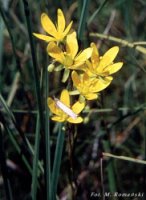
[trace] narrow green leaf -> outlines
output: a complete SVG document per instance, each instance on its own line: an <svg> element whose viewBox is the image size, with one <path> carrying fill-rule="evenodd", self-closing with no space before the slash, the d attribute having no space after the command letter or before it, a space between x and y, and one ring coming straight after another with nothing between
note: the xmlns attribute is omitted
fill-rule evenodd
<svg viewBox="0 0 146 200"><path fill-rule="evenodd" d="M78 30L77 34L79 39L81 40L82 37L85 30L88 13L89 5L90 0L84 0L83 2L82 11L80 16L79 27L78 25Z"/></svg>
<svg viewBox="0 0 146 200"><path fill-rule="evenodd" d="M9 108L8 107L6 102L1 94L0 95L0 107L1 107L3 111L5 111L10 118L14 121L15 121L14 115L13 114Z"/></svg>
<svg viewBox="0 0 146 200"><path fill-rule="evenodd" d="M35 139L35 145L34 150L35 152L33 160L33 165L32 180L32 189L31 193L32 197L32 200L36 200L38 198L36 198L37 193L38 179L37 180L38 176L38 170L39 154L40 138L40 120L39 115L38 113L37 120L36 128Z"/></svg>
<svg viewBox="0 0 146 200"><path fill-rule="evenodd" d="M90 24L94 19L97 15L98 13L99 15L99 13L106 4L108 1L109 0L103 0L99 7L91 16L88 20L87 25L88 23L88 27Z"/></svg>
<svg viewBox="0 0 146 200"><path fill-rule="evenodd" d="M36 55L35 47L32 30L32 21L30 16L30 12L29 5L27 0L22 0L24 6L24 10L26 21L28 33L30 46L31 52L32 61L33 69L34 82L36 95L37 103L38 110L40 118L40 129L42 144L41 148L43 148L44 154L43 153L44 169L44 174L45 176L47 172L46 165L46 157L45 155L46 151L45 138L45 124L43 111L42 100L42 96L40 86L40 80L38 70L38 65ZM47 185L46 182L46 178L45 181L45 186ZM45 192L47 193L47 187Z"/></svg>
<svg viewBox="0 0 146 200"><path fill-rule="evenodd" d="M113 193L117 191L116 182L114 167L113 160L110 160L110 161L107 166L107 170L109 185L110 192ZM110 142L107 140L103 140L103 143L104 149L106 152L110 152Z"/></svg>
<svg viewBox="0 0 146 200"><path fill-rule="evenodd" d="M6 130L9 136L9 138L12 143L18 154L22 156L22 159L28 170L31 175L32 173L32 169L25 156L23 155L18 143L17 142L17 141L14 136L10 129L7 127Z"/></svg>
<svg viewBox="0 0 146 200"><path fill-rule="evenodd" d="M49 111L47 103L47 99L49 95L49 75L46 67L45 72L45 108L46 112L45 119L45 141L46 149L45 147L46 151L46 172L45 176L46 174L45 180L46 178L46 188L47 198L48 200L51 199L51 158L49 157L51 157L50 153L51 155L50 148L50 124L49 115Z"/></svg>
<svg viewBox="0 0 146 200"><path fill-rule="evenodd" d="M44 127L44 122L43 118L44 120L42 105L41 97L42 97L40 88L40 84L38 72L38 67L36 55L34 41L32 34L32 26L31 22L30 13L28 2L27 0L23 0L24 8L24 9L26 20L28 32L30 45L31 51L32 60L33 68L34 81L36 93L38 107L40 118L41 124L41 128L43 131Z"/></svg>
<svg viewBox="0 0 146 200"><path fill-rule="evenodd" d="M51 183L51 187L52 195L51 200L55 200L56 199L57 183L58 185L59 175L60 170L62 155L64 143L64 141L65 135L63 130L62 132L62 124L60 124L59 128L59 132L58 134L56 147L54 160L53 167L52 176Z"/></svg>
<svg viewBox="0 0 146 200"><path fill-rule="evenodd" d="M34 150L31 144L28 139L26 139L27 143L27 144L32 155L33 157L35 154L35 148ZM38 172L44 174L44 170L42 162L39 160L38 162L39 169L40 171Z"/></svg>

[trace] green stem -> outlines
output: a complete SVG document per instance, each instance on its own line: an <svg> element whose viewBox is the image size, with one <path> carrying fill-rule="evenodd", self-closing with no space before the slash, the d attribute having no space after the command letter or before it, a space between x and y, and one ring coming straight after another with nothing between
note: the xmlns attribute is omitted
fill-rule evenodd
<svg viewBox="0 0 146 200"><path fill-rule="evenodd" d="M109 157L113 158L127 161L136 163L146 165L146 160L142 160L129 157L125 156L120 156L109 153L103 152L102 154L104 155L102 156Z"/></svg>
<svg viewBox="0 0 146 200"><path fill-rule="evenodd" d="M90 36L93 37L98 37L104 39L105 39L119 43L130 48L136 48L134 49L144 54L146 54L146 48L143 47L139 45L135 45L135 43L127 42L129 41L125 40L115 37L108 35L106 35L98 33L90 33Z"/></svg>
<svg viewBox="0 0 146 200"><path fill-rule="evenodd" d="M63 131L62 130L62 124L60 124L58 136L57 141L56 147L54 160L53 167L52 175L51 184L52 187L51 188L52 193L51 200L55 200L56 198L57 186L59 178L59 173L61 164L62 152L63 152L64 140L65 136Z"/></svg>

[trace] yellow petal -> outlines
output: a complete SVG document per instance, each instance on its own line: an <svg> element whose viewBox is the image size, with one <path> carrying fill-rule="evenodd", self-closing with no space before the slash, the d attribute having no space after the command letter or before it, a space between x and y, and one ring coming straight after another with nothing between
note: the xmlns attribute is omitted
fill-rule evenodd
<svg viewBox="0 0 146 200"><path fill-rule="evenodd" d="M48 34L53 36L56 37L57 33L57 32L56 28L51 20L46 13L43 13L41 16L41 23L43 28Z"/></svg>
<svg viewBox="0 0 146 200"><path fill-rule="evenodd" d="M90 48L88 48L84 50L79 54L77 56L76 55L75 62L84 62L91 57L92 52L92 48L88 47Z"/></svg>
<svg viewBox="0 0 146 200"><path fill-rule="evenodd" d="M86 62L87 66L87 68L91 71L93 71L93 68L91 63L88 59ZM86 68L85 69L86 71Z"/></svg>
<svg viewBox="0 0 146 200"><path fill-rule="evenodd" d="M68 25L63 33L64 36L66 36L70 30L73 22L71 21L69 25Z"/></svg>
<svg viewBox="0 0 146 200"><path fill-rule="evenodd" d="M94 63L98 64L99 60L99 53L97 48L95 44L96 43L91 43L91 45L90 45L93 49L92 56L91 54L91 59L92 63Z"/></svg>
<svg viewBox="0 0 146 200"><path fill-rule="evenodd" d="M47 42L53 41L56 40L52 37L45 35L41 34L33 33L34 36L38 38Z"/></svg>
<svg viewBox="0 0 146 200"><path fill-rule="evenodd" d="M106 67L106 66L111 64L117 55L118 51L119 53L119 48L120 47L116 46L114 47L113 47L106 52L103 56L99 64L98 68L102 67Z"/></svg>
<svg viewBox="0 0 146 200"><path fill-rule="evenodd" d="M84 68L82 67L85 61L79 62L81 61L77 62L74 64L70 66L69 65L69 69L76 70L80 70L84 71Z"/></svg>
<svg viewBox="0 0 146 200"><path fill-rule="evenodd" d="M122 68L123 64L122 62L117 62L119 63L116 63L112 65L110 65L104 69L104 71L108 71L110 75L111 74L112 74L118 71Z"/></svg>
<svg viewBox="0 0 146 200"><path fill-rule="evenodd" d="M76 117L78 118L74 119L70 117L67 119L68 122L76 124L83 122L83 119L80 117Z"/></svg>
<svg viewBox="0 0 146 200"><path fill-rule="evenodd" d="M88 93L90 94L85 95L85 97L87 100L91 100L96 99L98 98L98 94L92 93Z"/></svg>
<svg viewBox="0 0 146 200"><path fill-rule="evenodd" d="M56 108L56 104L55 101L51 98L49 97L47 100L47 102L48 106L52 113L56 114L57 116L58 112L59 112L57 106Z"/></svg>
<svg viewBox="0 0 146 200"><path fill-rule="evenodd" d="M60 122L64 122L65 120L66 119L60 116L53 116L51 119L54 121Z"/></svg>
<svg viewBox="0 0 146 200"><path fill-rule="evenodd" d="M64 15L61 9L58 9L57 14L57 19L58 17L57 24L57 28L58 32L63 32L65 28L65 20Z"/></svg>
<svg viewBox="0 0 146 200"><path fill-rule="evenodd" d="M50 42L47 47L47 51L50 56L55 59L57 59L55 60L61 63L63 63L64 59L64 55L62 51L56 44L57 43L51 42Z"/></svg>
<svg viewBox="0 0 146 200"><path fill-rule="evenodd" d="M71 75L74 85L76 86L80 83L80 79L77 73L78 72L73 71Z"/></svg>
<svg viewBox="0 0 146 200"><path fill-rule="evenodd" d="M85 106L85 102L80 103L78 100L72 107L72 110L77 114L78 114L83 110Z"/></svg>
<svg viewBox="0 0 146 200"><path fill-rule="evenodd" d="M72 68L73 62L73 60L71 56L67 54L66 53L65 58L63 64L65 67L69 69Z"/></svg>
<svg viewBox="0 0 146 200"><path fill-rule="evenodd" d="M113 77L111 76L107 76L100 79L104 82L102 83L110 82L110 84L113 79Z"/></svg>
<svg viewBox="0 0 146 200"><path fill-rule="evenodd" d="M91 90L93 92L99 92L103 90L107 87L108 87L112 80L108 81L110 80L104 81L106 80L99 80L101 79L98 80L92 85Z"/></svg>
<svg viewBox="0 0 146 200"><path fill-rule="evenodd" d="M68 90L64 89L61 94L60 99L60 101L66 105L66 106L70 107L70 98Z"/></svg>
<svg viewBox="0 0 146 200"><path fill-rule="evenodd" d="M81 65L80 66L79 70L86 71L87 69L87 64L85 63Z"/></svg>
<svg viewBox="0 0 146 200"><path fill-rule="evenodd" d="M82 78L83 82L89 82L90 80L90 79L87 73L84 73L83 76L83 80Z"/></svg>
<svg viewBox="0 0 146 200"><path fill-rule="evenodd" d="M76 32L72 32L74 33L68 35L66 41L66 46L67 54L69 54L72 58L73 60L76 55L78 51L78 44L76 36Z"/></svg>

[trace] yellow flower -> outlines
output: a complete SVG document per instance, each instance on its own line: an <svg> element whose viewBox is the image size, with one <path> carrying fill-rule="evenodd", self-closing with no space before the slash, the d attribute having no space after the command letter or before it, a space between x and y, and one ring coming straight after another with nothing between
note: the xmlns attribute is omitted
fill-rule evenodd
<svg viewBox="0 0 146 200"><path fill-rule="evenodd" d="M81 103L78 101L74 104L71 107L70 102L70 98L68 90L64 89L61 94L60 99L60 100L55 98L53 101L53 99L49 97L48 100L48 107L49 107L51 111L54 115L51 119L55 121L62 122L69 121L67 122L74 123L81 123L83 120L83 118L78 116L78 114L82 111L85 106L85 102Z"/></svg>
<svg viewBox="0 0 146 200"><path fill-rule="evenodd" d="M41 23L43 28L49 35L50 36L34 33L33 32L34 36L35 36L40 39L47 41L45 42L56 41L63 41L66 36L69 32L71 28L72 24L72 22L70 22L70 23L65 29L66 23L65 18L63 13L61 9L58 9L57 12L57 25L54 25L54 24L51 19L50 19L46 13L42 13L41 18Z"/></svg>
<svg viewBox="0 0 146 200"><path fill-rule="evenodd" d="M53 58L60 63L67 69L79 69L81 70L80 66L84 64L86 60L90 58L92 53L92 48L90 48L90 47L86 49L81 52L78 53L78 49L79 49L77 40L76 36L76 32L74 32L68 35L67 34L65 50L64 52L56 43L52 42L49 43L47 49L48 54Z"/></svg>
<svg viewBox="0 0 146 200"><path fill-rule="evenodd" d="M116 72L121 69L121 68L123 64L122 62L113 63L113 62L117 55L119 51L119 47L117 46L115 46L110 49L101 57L99 55L96 45L93 43L91 43L91 48L92 46L93 50L91 57L91 61L88 60L86 63L87 64L87 68L85 69L87 74L92 77L100 76L104 78L105 77L107 77L112 74Z"/></svg>
<svg viewBox="0 0 146 200"><path fill-rule="evenodd" d="M77 72L73 71L72 74L72 78L74 86L76 87L80 94L86 98L87 100L91 100L99 98L98 97L98 92L99 92L105 89L111 82L113 78L109 76L106 80L106 81L101 78L90 78L86 73L79 75L78 76Z"/></svg>

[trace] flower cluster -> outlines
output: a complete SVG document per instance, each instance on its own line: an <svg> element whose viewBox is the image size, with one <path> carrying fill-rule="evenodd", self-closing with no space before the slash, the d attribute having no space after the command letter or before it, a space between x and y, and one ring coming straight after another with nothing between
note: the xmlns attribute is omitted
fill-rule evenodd
<svg viewBox="0 0 146 200"><path fill-rule="evenodd" d="M36 37L47 42L47 51L48 55L52 58L52 62L48 68L48 71L55 71L55 69L60 70L64 69L63 82L67 81L68 77L71 77L74 88L74 90L69 92L68 90L64 89L61 93L60 99L48 97L48 106L53 114L52 120L60 122L64 122L67 121L71 123L81 123L84 119L78 115L84 108L86 104L86 100L93 100L98 98L99 92L103 90L109 86L113 79L112 74L118 71L122 67L123 63L121 62L114 63L114 59L115 59L119 51L119 47L115 46L110 49L102 56L100 56L97 48L95 43L91 43L90 47L83 50L79 50L77 35L75 31L71 31L72 23L71 21L67 27L64 15L61 9L58 9L57 14L57 21L56 26L52 21L45 12L41 16L41 23L43 28L48 35L46 35L35 33L34 34ZM79 99L71 107L70 100L70 94L74 94L79 95ZM55 67L56 63L58 66Z"/></svg>

